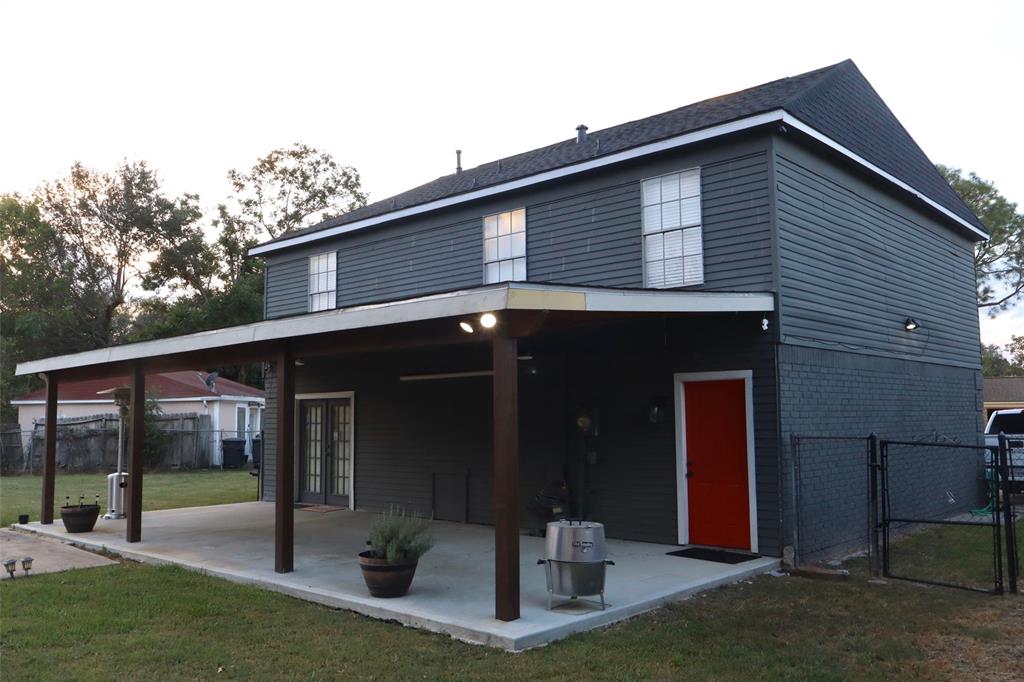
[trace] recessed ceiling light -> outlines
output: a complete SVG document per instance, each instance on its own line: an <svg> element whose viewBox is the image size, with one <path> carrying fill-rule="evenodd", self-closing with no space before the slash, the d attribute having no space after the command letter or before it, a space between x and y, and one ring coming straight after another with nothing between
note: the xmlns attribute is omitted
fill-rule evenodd
<svg viewBox="0 0 1024 682"><path fill-rule="evenodd" d="M474 331L473 327L466 321L459 322L459 326L465 333L473 333Z"/></svg>
<svg viewBox="0 0 1024 682"><path fill-rule="evenodd" d="M485 328L493 328L496 324L497 320L495 316L491 313L484 313L480 318L480 324Z"/></svg>

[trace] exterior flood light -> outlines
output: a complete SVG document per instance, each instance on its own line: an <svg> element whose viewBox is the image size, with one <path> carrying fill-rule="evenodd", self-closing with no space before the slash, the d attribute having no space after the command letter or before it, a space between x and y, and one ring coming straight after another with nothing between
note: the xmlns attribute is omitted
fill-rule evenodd
<svg viewBox="0 0 1024 682"><path fill-rule="evenodd" d="M473 327L467 321L463 321L458 324L461 330L467 333L473 333L474 331Z"/></svg>
<svg viewBox="0 0 1024 682"><path fill-rule="evenodd" d="M496 325L497 321L496 317L491 313L484 313L480 318L480 324L485 328L492 328Z"/></svg>
<svg viewBox="0 0 1024 682"><path fill-rule="evenodd" d="M919 326L917 322L912 318L908 318L905 320L904 327L906 331L912 331L917 330Z"/></svg>

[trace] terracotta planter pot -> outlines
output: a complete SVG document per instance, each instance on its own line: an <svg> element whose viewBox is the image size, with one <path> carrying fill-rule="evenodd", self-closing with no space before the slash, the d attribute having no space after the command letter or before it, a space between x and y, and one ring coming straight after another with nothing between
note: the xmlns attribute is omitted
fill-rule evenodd
<svg viewBox="0 0 1024 682"><path fill-rule="evenodd" d="M400 597L406 594L411 584L419 561L405 562L392 562L382 559L373 558L368 550L359 554L359 562L365 582L372 596L384 598Z"/></svg>
<svg viewBox="0 0 1024 682"><path fill-rule="evenodd" d="M62 521L68 533L76 533L89 532L93 530L99 514L100 509L99 505L92 504L90 505L81 505L63 506L60 508Z"/></svg>

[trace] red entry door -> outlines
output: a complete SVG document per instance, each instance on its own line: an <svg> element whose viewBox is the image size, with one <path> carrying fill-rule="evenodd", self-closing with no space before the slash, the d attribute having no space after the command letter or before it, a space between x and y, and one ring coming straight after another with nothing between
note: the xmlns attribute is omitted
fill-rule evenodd
<svg viewBox="0 0 1024 682"><path fill-rule="evenodd" d="M720 380L684 382L685 455L688 513L689 543L743 549L751 549L748 473L746 397L745 379Z"/></svg>

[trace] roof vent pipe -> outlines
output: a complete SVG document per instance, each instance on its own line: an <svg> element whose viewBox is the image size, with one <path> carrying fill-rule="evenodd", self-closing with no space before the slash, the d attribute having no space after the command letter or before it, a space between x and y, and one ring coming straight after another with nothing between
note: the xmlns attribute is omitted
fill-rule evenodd
<svg viewBox="0 0 1024 682"><path fill-rule="evenodd" d="M456 153L457 162L456 171L457 174L463 171L461 164L461 156L462 150L457 148Z"/></svg>
<svg viewBox="0 0 1024 682"><path fill-rule="evenodd" d="M582 143L586 141L587 137L587 131L588 129L586 125L581 124L576 127L577 136L576 139L577 143Z"/></svg>

